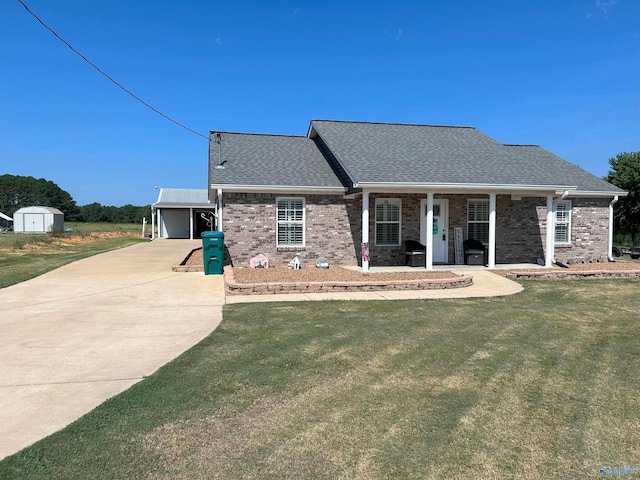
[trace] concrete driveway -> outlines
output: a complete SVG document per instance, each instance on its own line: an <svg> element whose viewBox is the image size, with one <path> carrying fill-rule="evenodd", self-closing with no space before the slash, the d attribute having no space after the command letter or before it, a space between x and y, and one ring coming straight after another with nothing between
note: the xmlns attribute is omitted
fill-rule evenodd
<svg viewBox="0 0 640 480"><path fill-rule="evenodd" d="M200 241L178 240L156 240L99 255L75 262L31 280L0 290L0 445L1 459L62 428L112 396L125 390L206 337L221 322L224 288L222 276L199 273L173 273L170 266L180 262L191 249L200 246Z"/></svg>

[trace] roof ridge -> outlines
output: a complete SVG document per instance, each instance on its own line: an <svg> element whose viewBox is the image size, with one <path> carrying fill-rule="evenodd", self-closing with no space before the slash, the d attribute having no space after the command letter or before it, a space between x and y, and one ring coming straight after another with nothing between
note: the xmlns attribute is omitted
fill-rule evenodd
<svg viewBox="0 0 640 480"><path fill-rule="evenodd" d="M300 138L307 138L307 135L283 134L257 133L245 132L240 132L220 131L210 130L209 134L211 135L217 133L223 134L240 135L254 136L271 137L279 137Z"/></svg>
<svg viewBox="0 0 640 480"><path fill-rule="evenodd" d="M503 144L503 146L514 147L537 147L541 148L540 145L536 144Z"/></svg>
<svg viewBox="0 0 640 480"><path fill-rule="evenodd" d="M445 125L425 124L413 123L391 122L382 122L360 121L339 120L319 119L312 119L311 122L321 122L344 123L358 124L377 125L383 125L406 126L428 127L439 128L451 128L472 129L477 130L477 128L473 126L455 125Z"/></svg>

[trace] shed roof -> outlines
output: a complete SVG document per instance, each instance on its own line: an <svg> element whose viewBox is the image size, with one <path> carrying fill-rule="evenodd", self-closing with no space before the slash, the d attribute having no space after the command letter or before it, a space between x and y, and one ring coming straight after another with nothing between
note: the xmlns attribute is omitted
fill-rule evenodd
<svg viewBox="0 0 640 480"><path fill-rule="evenodd" d="M165 208L172 207L200 207L204 206L211 207L210 203L208 199L208 189L190 189L168 188L161 188L159 192L158 199L152 206Z"/></svg>
<svg viewBox="0 0 640 480"><path fill-rule="evenodd" d="M1 212L0 213L0 218L1 218L7 221L13 221L13 218L10 217L6 215Z"/></svg>
<svg viewBox="0 0 640 480"><path fill-rule="evenodd" d="M17 214L34 213L50 213L56 215L64 215L62 211L52 207L38 206L32 206L28 207L23 207L17 210L13 215Z"/></svg>

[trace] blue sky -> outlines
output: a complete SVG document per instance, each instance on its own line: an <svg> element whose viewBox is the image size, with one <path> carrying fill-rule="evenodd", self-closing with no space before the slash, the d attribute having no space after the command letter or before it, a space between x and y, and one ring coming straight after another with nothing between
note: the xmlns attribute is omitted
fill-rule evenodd
<svg viewBox="0 0 640 480"><path fill-rule="evenodd" d="M139 97L175 120L206 136L210 130L305 135L310 119L325 119L472 126L502 143L537 144L601 177L608 173L608 159L624 151L640 151L640 4L639 0L353 1L292 2L288 1L94 0L24 0L31 10L86 57ZM98 202L104 205L150 204L158 197L154 187L207 188L207 140L179 127L141 105L90 67L30 16L16 0L0 2L0 174L27 175L54 181L81 205Z"/></svg>

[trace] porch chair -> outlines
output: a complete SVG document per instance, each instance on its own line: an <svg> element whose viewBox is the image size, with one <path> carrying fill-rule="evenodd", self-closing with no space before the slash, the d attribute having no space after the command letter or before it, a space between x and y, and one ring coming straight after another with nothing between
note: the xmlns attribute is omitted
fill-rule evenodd
<svg viewBox="0 0 640 480"><path fill-rule="evenodd" d="M411 240L406 240L405 243L405 249L406 265L409 265L413 267L426 267L426 247L417 241Z"/></svg>
<svg viewBox="0 0 640 480"><path fill-rule="evenodd" d="M463 242L464 258L464 263L467 265L486 265L486 251L485 247L481 241L473 239L468 239Z"/></svg>

